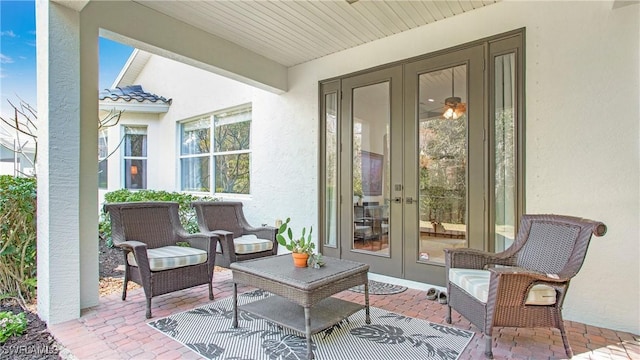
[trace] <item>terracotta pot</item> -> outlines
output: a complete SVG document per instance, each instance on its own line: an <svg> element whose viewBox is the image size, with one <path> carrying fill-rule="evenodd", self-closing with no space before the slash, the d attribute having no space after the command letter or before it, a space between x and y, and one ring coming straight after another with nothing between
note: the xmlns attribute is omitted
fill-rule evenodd
<svg viewBox="0 0 640 360"><path fill-rule="evenodd" d="M296 267L307 267L307 262L309 255L306 253L292 253L295 268Z"/></svg>

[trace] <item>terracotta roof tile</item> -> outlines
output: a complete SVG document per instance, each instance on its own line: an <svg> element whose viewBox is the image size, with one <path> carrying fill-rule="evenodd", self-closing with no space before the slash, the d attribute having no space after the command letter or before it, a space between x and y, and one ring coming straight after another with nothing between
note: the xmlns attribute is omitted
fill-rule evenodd
<svg viewBox="0 0 640 360"><path fill-rule="evenodd" d="M105 89L99 93L99 100L109 99L115 101L123 100L129 102L133 100L140 102L148 101L153 103L160 102L171 105L172 99L167 99L163 97L144 91L141 85L130 85L123 87L118 87L114 89Z"/></svg>

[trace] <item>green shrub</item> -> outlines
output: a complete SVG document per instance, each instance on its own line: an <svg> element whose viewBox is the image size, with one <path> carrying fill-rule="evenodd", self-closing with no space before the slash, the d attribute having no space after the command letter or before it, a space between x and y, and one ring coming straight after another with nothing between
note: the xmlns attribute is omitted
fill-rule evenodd
<svg viewBox="0 0 640 360"><path fill-rule="evenodd" d="M207 196L201 197L185 193L150 190L141 190L131 191L127 189L123 189L105 193L105 203L126 202L151 201L171 201L179 203L179 214L181 223L189 233L194 233L198 232L198 227L195 212L190 206L191 201L208 200L215 201L215 198ZM113 246L111 240L111 226L108 214L101 212L99 227L100 236L107 241L108 246Z"/></svg>
<svg viewBox="0 0 640 360"><path fill-rule="evenodd" d="M36 180L32 178L17 178L12 176L2 175L0 179L0 293L2 297L17 296L29 301L35 297L36 284Z"/></svg>
<svg viewBox="0 0 640 360"><path fill-rule="evenodd" d="M19 336L23 334L26 330L27 326L27 320L24 312L17 314L7 311L4 312L0 312L0 344L3 344L8 339L13 336Z"/></svg>

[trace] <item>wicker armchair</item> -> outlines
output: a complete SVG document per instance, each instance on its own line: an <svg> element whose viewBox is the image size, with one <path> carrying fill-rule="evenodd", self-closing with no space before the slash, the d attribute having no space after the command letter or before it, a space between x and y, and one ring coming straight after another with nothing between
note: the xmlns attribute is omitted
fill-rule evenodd
<svg viewBox="0 0 640 360"><path fill-rule="evenodd" d="M277 254L278 246L276 239L276 228L268 226L262 227L253 227L249 225L243 213L243 202L219 201L197 201L190 204L196 211L199 228L202 233L214 233L220 236L220 246L216 247L217 254L216 265L227 268L234 262Z"/></svg>
<svg viewBox="0 0 640 360"><path fill-rule="evenodd" d="M562 306L571 278L576 275L581 267L592 235L601 236L605 234L606 227L603 223L574 217L555 215L523 215L515 242L502 253L490 253L469 249L445 249L447 288L449 296L447 323L451 323L451 309L453 308L477 327L484 333L486 342L485 355L492 359L492 331L494 327L553 327L559 329L561 334L567 356L572 358L572 351L567 338L561 313Z"/></svg>
<svg viewBox="0 0 640 360"><path fill-rule="evenodd" d="M198 234L188 234L179 221L178 202L131 202L104 204L104 211L110 215L113 244L123 250L125 269L125 273L122 300L126 299L128 281L132 281L142 286L147 300L146 317L151 318L151 301L152 297L208 283L209 299L213 301L212 281L215 262L215 247L217 236ZM178 246L177 242L186 242L190 247Z"/></svg>

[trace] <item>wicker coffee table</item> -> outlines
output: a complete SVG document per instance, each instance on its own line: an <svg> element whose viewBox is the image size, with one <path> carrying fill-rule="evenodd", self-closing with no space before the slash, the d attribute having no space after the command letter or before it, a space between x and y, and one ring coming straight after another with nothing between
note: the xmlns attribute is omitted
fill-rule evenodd
<svg viewBox="0 0 640 360"><path fill-rule="evenodd" d="M242 310L249 312L280 325L305 334L307 341L307 355L310 360L314 358L311 345L311 335L319 332L333 325L364 308L366 313L366 323L370 325L368 282L368 273L369 265L335 258L325 257L325 265L319 269L294 267L290 254L280 255L232 263L230 267L232 271L234 285L233 289L234 309L232 326L238 327L237 283L262 289L276 295L240 306ZM354 303L331 297L332 295L358 285L364 285L365 305Z"/></svg>

